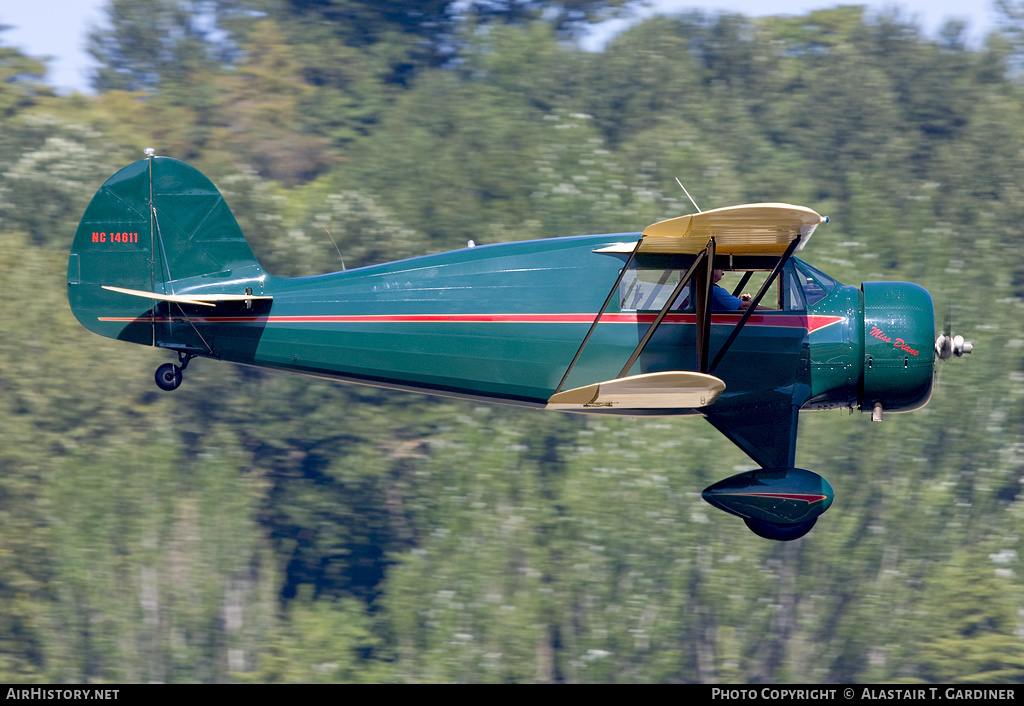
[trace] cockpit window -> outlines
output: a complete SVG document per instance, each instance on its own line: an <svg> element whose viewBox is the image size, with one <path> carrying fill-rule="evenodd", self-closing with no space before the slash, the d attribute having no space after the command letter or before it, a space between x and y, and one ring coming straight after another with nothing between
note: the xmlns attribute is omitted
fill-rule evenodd
<svg viewBox="0 0 1024 706"><path fill-rule="evenodd" d="M623 277L619 288L620 310L624 311L641 310L661 310L684 274L684 270L676 269L646 268L630 268ZM691 308L690 285L686 284L673 305L672 310L682 310Z"/></svg>
<svg viewBox="0 0 1024 706"><path fill-rule="evenodd" d="M785 289L785 300L784 309L792 311L801 311L806 309L805 299L802 284L803 275L799 273L795 270L787 267L785 271L786 284Z"/></svg>
<svg viewBox="0 0 1024 706"><path fill-rule="evenodd" d="M800 260L795 260L796 267L800 275L800 279L807 305L811 306L827 296L834 289L837 284L835 280Z"/></svg>
<svg viewBox="0 0 1024 706"><path fill-rule="evenodd" d="M837 284L835 280L803 262L793 258L794 267L787 266L784 272L761 301L761 308L780 310L801 311L827 296ZM686 269L633 266L624 274L619 287L620 311L661 311ZM752 293L759 291L769 275L769 270L749 269L726 270L718 285L738 297L740 290ZM681 311L692 312L694 308L691 284L683 287L670 311ZM754 275L741 280L746 275Z"/></svg>

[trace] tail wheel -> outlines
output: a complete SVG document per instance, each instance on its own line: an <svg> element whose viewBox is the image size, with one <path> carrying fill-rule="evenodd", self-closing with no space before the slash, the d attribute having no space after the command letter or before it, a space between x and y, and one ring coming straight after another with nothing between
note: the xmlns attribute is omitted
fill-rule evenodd
<svg viewBox="0 0 1024 706"><path fill-rule="evenodd" d="M793 524L778 524L752 518L745 518L744 520L748 528L757 535L764 538L779 541L789 541L797 539L808 533L816 523L817 516L810 520Z"/></svg>
<svg viewBox="0 0 1024 706"><path fill-rule="evenodd" d="M166 363L158 367L155 374L155 379L156 383L162 390L169 391L177 389L183 380L182 369L178 366L170 363Z"/></svg>

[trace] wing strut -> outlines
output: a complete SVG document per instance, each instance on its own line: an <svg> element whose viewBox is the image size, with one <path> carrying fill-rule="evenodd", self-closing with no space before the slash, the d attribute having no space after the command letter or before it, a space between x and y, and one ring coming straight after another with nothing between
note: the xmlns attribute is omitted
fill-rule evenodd
<svg viewBox="0 0 1024 706"><path fill-rule="evenodd" d="M733 297L739 297L741 293L751 278L753 274L753 270L748 270L743 276L738 284L732 293Z"/></svg>
<svg viewBox="0 0 1024 706"><path fill-rule="evenodd" d="M695 304L696 314L696 348L698 372L708 374L709 350L711 333L712 289L714 285L714 261L716 246L715 238L711 237L705 251L708 256L706 261L702 262L697 274L699 278Z"/></svg>
<svg viewBox="0 0 1024 706"><path fill-rule="evenodd" d="M772 271L733 329L725 343L717 354L709 369L700 371L709 374L715 370L735 340L741 330L781 272L785 264L795 251L800 239L794 239L787 248L785 252L776 264Z"/></svg>
<svg viewBox="0 0 1024 706"><path fill-rule="evenodd" d="M638 252L643 241L642 236L636 244L622 268L617 278L611 288L606 298L579 347L575 355L560 381L553 394L556 394L561 391L571 372L581 355L597 325L601 317L604 313L618 289L622 280Z"/></svg>
<svg viewBox="0 0 1024 706"><path fill-rule="evenodd" d="M680 280L655 319L629 358L617 377L622 378L626 376L641 354L659 326L667 315L678 296L691 279L694 273L709 256L713 259L714 255L714 239L699 253L691 266ZM702 310L700 289L697 293L698 332L701 328L701 314ZM703 318L710 322L709 311L705 311ZM704 300L710 299L705 295Z"/></svg>

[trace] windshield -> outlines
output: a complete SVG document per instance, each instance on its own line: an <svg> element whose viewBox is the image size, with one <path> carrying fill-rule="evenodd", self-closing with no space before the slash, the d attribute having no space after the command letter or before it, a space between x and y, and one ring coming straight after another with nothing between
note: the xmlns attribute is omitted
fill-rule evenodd
<svg viewBox="0 0 1024 706"><path fill-rule="evenodd" d="M811 306L827 296L838 285L837 281L801 260L794 258L796 268L800 275L800 282L803 290L807 305Z"/></svg>

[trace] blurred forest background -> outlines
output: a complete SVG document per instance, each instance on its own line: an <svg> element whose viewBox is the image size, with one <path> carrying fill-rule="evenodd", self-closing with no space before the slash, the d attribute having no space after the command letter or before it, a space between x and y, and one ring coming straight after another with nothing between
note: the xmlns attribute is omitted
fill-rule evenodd
<svg viewBox="0 0 1024 706"><path fill-rule="evenodd" d="M1023 682L1024 678L1024 331L1024 2L1002 1L1004 24L982 47L969 47L955 22L931 39L898 13L874 17L851 5L789 19L693 14L644 20L591 54L574 43L582 28L621 1L110 0L108 25L92 34L96 95L55 96L43 81L45 63L0 44L0 597L0 682L615 681L674 682ZM703 209L753 201L792 201L831 216L802 255L842 281L909 280L926 286L976 348L972 359L948 362L928 408L870 425L866 414L804 414L797 464L823 473L836 488L836 504L805 539L785 544L764 541L699 498L704 486L754 464L701 419L593 419L374 390L197 360L181 390L163 394L152 379L167 353L101 339L76 324L65 299L66 255L79 218L100 183L149 147L198 166L219 185L263 265L275 275L312 274L341 268L329 231L350 267L481 243L639 229L692 210L672 179L679 176Z"/></svg>

